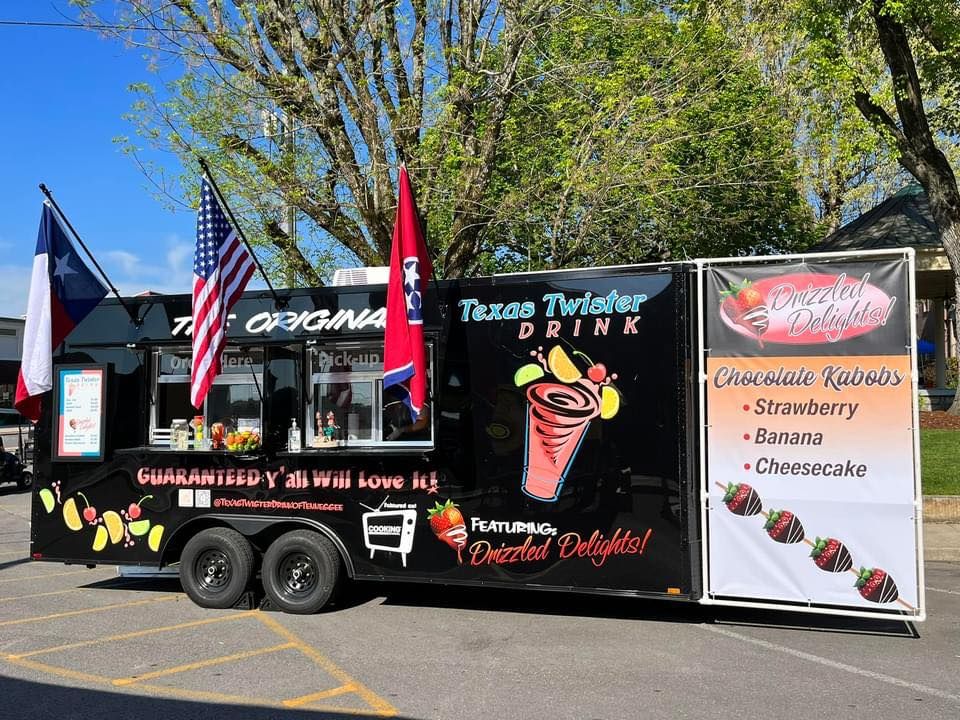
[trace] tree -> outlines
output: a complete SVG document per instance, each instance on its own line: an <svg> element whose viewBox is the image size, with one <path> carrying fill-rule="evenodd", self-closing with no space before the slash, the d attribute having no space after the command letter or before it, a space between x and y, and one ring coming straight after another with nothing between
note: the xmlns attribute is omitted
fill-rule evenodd
<svg viewBox="0 0 960 720"><path fill-rule="evenodd" d="M960 96L960 8L950 3L931 3L926 0L807 0L806 22L812 39L810 51L826 81L843 83L861 115L889 145L902 165L924 188L955 278L955 297L960 299L960 195L956 175L945 151L949 137L960 135L960 114L956 102ZM876 85L868 81L874 69L871 64L876 47L881 51L883 67L892 88L892 102L885 103L876 91ZM949 411L960 415L960 392Z"/></svg>
<svg viewBox="0 0 960 720"><path fill-rule="evenodd" d="M242 198L239 209L261 243L273 249L273 267L285 268L307 283L320 284L315 262L323 265L329 250L368 265L384 264L388 258L395 201L395 168L404 158L419 188L421 206L429 208L440 193L449 197L449 242L443 242L437 262L440 272L451 278L467 270L479 250L480 234L491 213L484 204L503 124L513 99L527 80L516 73L521 57L550 19L564 12L561 4L540 0L371 1L267 0L228 3L223 0L123 0L125 27L118 31L127 41L150 48L159 63L174 57L173 71L181 73L158 93L146 84L135 88L141 95L133 115L142 138L179 154L192 170L192 154L201 151L220 173L231 198ZM337 240L306 248L293 241L282 222L285 205L295 205L316 235ZM272 143L278 121L295 142ZM89 1L84 2L89 20L103 22L91 14ZM156 181L166 190L169 180L161 175Z"/></svg>
<svg viewBox="0 0 960 720"><path fill-rule="evenodd" d="M551 268L702 256L796 250L811 239L812 223L800 191L789 126L780 115L776 99L767 89L758 70L747 62L718 25L708 19L685 20L653 3L609 4L568 16L553 24L528 62L538 67L541 76L513 106L506 126L496 179L500 211L489 231L498 235L495 263L524 268Z"/></svg>
<svg viewBox="0 0 960 720"><path fill-rule="evenodd" d="M192 152L202 151L261 246L270 249L267 266L313 285L330 265L386 263L391 238L396 162L407 158L441 277L521 267L553 268L662 258L796 249L811 237L790 144L790 133L762 79L715 23L688 21L656 2L486 0L331 3L324 0L262 0L258 2L127 0L127 39L149 46L162 70L167 56L176 77L157 89L141 84L133 114L140 138L178 153L188 167L184 195L194 191ZM283 209L293 205L301 214L302 238L291 238ZM162 191L181 192L159 166L147 168Z"/></svg>

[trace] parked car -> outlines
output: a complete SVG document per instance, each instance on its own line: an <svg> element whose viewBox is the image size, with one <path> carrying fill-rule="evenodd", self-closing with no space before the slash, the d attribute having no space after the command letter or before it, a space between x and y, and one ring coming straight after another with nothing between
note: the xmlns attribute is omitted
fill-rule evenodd
<svg viewBox="0 0 960 720"><path fill-rule="evenodd" d="M34 438L34 428L32 423L15 410L11 408L0 408L0 442L4 456L8 454L13 456L19 466L16 472L6 456L0 468L0 482L17 482L21 488L28 488L32 483L32 473L24 469L28 465L32 465ZM27 472L29 479L23 484L26 479L21 476L21 472Z"/></svg>

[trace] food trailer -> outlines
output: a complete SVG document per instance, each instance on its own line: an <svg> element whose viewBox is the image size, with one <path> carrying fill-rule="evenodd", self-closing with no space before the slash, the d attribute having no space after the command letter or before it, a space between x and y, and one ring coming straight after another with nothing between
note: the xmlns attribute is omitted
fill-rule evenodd
<svg viewBox="0 0 960 720"><path fill-rule="evenodd" d="M423 297L429 392L424 422L411 423L403 404L382 384L386 286L368 285L280 291L280 307L266 292L247 292L231 311L223 369L199 411L189 405L191 297L151 296L128 299L138 323L116 301L104 300L54 353L54 388L39 422L30 550L35 561L178 568L184 591L202 607L229 608L259 582L269 603L289 613L313 613L329 603L341 579L521 588L759 606L860 616L923 619L912 252L741 258L534 273L432 282Z"/></svg>

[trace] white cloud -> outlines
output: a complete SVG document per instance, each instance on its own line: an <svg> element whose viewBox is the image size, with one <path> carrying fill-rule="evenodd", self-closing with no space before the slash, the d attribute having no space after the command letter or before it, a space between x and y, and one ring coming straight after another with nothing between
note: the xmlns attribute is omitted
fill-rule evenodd
<svg viewBox="0 0 960 720"><path fill-rule="evenodd" d="M122 295L133 295L148 290L167 294L190 293L192 286L192 255L194 248L192 243L185 242L176 235L172 235L166 240L167 248L161 263L145 262L140 256L126 251L118 250L105 253L110 269L119 273L116 278L112 278Z"/></svg>

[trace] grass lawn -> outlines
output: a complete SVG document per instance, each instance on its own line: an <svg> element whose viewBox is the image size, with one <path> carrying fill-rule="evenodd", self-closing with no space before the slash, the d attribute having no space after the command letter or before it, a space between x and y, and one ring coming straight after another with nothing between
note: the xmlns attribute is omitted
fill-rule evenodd
<svg viewBox="0 0 960 720"><path fill-rule="evenodd" d="M926 495L960 495L960 431L944 429L920 429L922 491Z"/></svg>

